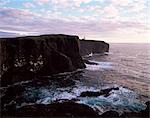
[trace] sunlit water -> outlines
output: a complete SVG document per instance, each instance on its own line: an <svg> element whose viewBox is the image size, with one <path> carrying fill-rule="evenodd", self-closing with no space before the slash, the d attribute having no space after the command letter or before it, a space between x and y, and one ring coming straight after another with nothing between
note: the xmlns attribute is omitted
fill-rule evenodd
<svg viewBox="0 0 150 118"><path fill-rule="evenodd" d="M110 50L110 54L106 55L95 54L89 57L85 57L92 62L97 63L92 65L86 64L86 69L80 70L70 73L64 73L56 75L54 80L50 80L53 78L49 76L46 80L46 84L43 84L43 82L37 81L31 81L19 84L25 88L25 90L21 95L22 100L14 99L10 101L11 102L5 105L5 106L15 103L17 109L18 108L28 105L33 104L50 104L54 102L62 102L68 100L75 100L75 102L88 105L100 114L106 111L114 110L121 114L124 112L133 112L131 111L137 112L142 110L146 108L144 102L149 99L150 72L149 67L150 67L149 45L139 45L131 44L133 45L121 44L112 44ZM114 87L119 87L119 90L114 90L110 91L110 95L106 97L106 96L102 95L95 97L82 97L80 96L82 92L91 91L96 92L107 88L111 88Z"/></svg>
<svg viewBox="0 0 150 118"><path fill-rule="evenodd" d="M98 55L94 55L93 57L89 57L89 59L95 62L99 63L99 65L95 65L91 66L88 65L88 69L92 71L93 70L99 71L101 70L106 70L102 72L100 73L101 77L108 81L123 85L138 92L139 93L148 96L150 95L150 52L150 44L111 44L110 47L110 53L107 55L100 56ZM101 63L103 63L103 67L100 67ZM107 70L104 68L108 66Z"/></svg>

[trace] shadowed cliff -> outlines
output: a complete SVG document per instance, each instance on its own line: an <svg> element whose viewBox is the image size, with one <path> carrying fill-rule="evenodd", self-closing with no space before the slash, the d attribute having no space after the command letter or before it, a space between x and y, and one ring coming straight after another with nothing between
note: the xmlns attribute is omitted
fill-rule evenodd
<svg viewBox="0 0 150 118"><path fill-rule="evenodd" d="M110 51L109 50L109 44L104 42L105 41L100 41L90 40L86 40L82 39L81 41L80 39L80 54L83 56L87 55L91 53L102 53Z"/></svg>
<svg viewBox="0 0 150 118"><path fill-rule="evenodd" d="M40 76L51 76L49 75L65 72L73 71L80 68L85 68L85 65L81 57L90 53L101 53L108 52L109 48L108 44L102 41L83 40L79 40L79 36L74 36L58 34L59 35L52 35L30 36L23 37L9 38L0 38L0 63L1 67L0 71L1 81L1 85L4 86L17 82L21 81L30 80Z"/></svg>
<svg viewBox="0 0 150 118"><path fill-rule="evenodd" d="M29 36L25 37L9 38L1 38L0 41L0 59L1 71L2 81L1 79L2 86L6 84L10 84L19 81L34 78L35 75L42 76L46 76L62 72L71 71L75 70L79 68L85 68L85 66L79 53L79 37L77 36L61 35L44 35L40 36Z"/></svg>

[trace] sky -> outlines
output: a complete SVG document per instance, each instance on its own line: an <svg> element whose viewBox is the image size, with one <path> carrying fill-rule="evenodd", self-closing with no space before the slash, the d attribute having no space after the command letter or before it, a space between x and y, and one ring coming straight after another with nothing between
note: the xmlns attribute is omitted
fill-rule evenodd
<svg viewBox="0 0 150 118"><path fill-rule="evenodd" d="M107 42L119 42L142 43L150 43L150 0L0 0L0 37L7 37L11 36L49 34L64 34L77 35L81 38L99 40L103 40Z"/></svg>

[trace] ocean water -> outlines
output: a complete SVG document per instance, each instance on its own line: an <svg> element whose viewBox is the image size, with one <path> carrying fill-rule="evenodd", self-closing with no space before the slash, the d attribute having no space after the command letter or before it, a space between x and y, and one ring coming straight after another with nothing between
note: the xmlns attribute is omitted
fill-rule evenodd
<svg viewBox="0 0 150 118"><path fill-rule="evenodd" d="M13 86L23 86L24 90L21 95L21 96L16 99L12 99L4 105L6 107L12 104L16 106L16 109L26 105L37 104L50 104L54 102L63 102L67 100L76 100L74 101L81 104L85 104L97 111L101 114L106 111L111 110L117 111L120 114L127 112L138 112L146 108L145 101L149 100L150 94L150 55L149 44L110 44L110 52L105 54L95 54L88 56L88 54L85 58L92 62L96 64L86 64L86 69L80 69L74 72L61 73L53 76L54 77L47 77L46 82L41 81L37 80L17 83ZM92 92L90 93L98 92L102 90L111 88L115 88L119 88L116 90L111 90L107 96L103 95L93 96L80 96L84 92ZM3 88L2 96L6 94L5 91L9 88L5 87L7 88Z"/></svg>
<svg viewBox="0 0 150 118"><path fill-rule="evenodd" d="M110 51L108 55L98 56L98 55L88 58L92 61L99 63L98 65L89 66L88 64L87 68L89 70L95 70L100 71L100 69L106 71L101 72L102 78L107 79L105 80L110 80L110 82L115 82L118 84L120 84L130 88L140 93L141 94L149 96L150 94L150 51L150 44L110 44Z"/></svg>

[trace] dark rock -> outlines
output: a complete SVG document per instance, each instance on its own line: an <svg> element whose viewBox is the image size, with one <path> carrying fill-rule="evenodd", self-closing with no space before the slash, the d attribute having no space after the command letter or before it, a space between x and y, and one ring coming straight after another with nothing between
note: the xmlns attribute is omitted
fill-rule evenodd
<svg viewBox="0 0 150 118"><path fill-rule="evenodd" d="M127 118L149 118L150 116L150 111L149 107L150 105L150 101L146 102L147 107L146 108L146 109L141 111L137 113L133 112L129 113L125 113L120 117Z"/></svg>
<svg viewBox="0 0 150 118"><path fill-rule="evenodd" d="M104 42L105 41L101 41L87 40L80 40L80 54L83 56L87 55L91 53L102 53L110 51L109 50L109 44Z"/></svg>
<svg viewBox="0 0 150 118"><path fill-rule="evenodd" d="M4 117L8 116L15 117L70 117L68 118L73 117L97 117L98 115L98 113L97 113L91 108L86 105L82 104L80 104L72 102L65 102L63 103L55 103L48 105L39 104L35 105L31 105L25 106L21 108L15 110L11 110L8 112L3 114Z"/></svg>
<svg viewBox="0 0 150 118"><path fill-rule="evenodd" d="M124 113L121 115L120 115L115 111L108 111L104 113L101 115L100 114L100 118L149 118L150 116L150 112L149 105L150 107L150 102L148 102L150 101L146 102L147 108L146 109L136 113L137 112Z"/></svg>
<svg viewBox="0 0 150 118"><path fill-rule="evenodd" d="M3 94L3 96L1 98L1 107L5 105L3 104L7 104L11 102L12 100L17 98L23 94L21 93L25 90L23 86L19 85L13 85L15 86L11 86L7 88Z"/></svg>
<svg viewBox="0 0 150 118"><path fill-rule="evenodd" d="M77 69L80 68L85 68L85 66L81 57L79 53L79 40L78 36L60 35L44 35L40 36L29 36L25 37L9 38L1 38L0 41L0 56L1 74L2 78L1 79L1 85L4 86L13 83L17 81L27 80L33 78L35 77L33 76L46 76L62 72L72 71Z"/></svg>
<svg viewBox="0 0 150 118"><path fill-rule="evenodd" d="M96 96L104 95L106 97L110 95L109 92L113 90L119 90L119 88L117 86L116 88L112 88L104 89L100 91L96 92L90 91L82 92L80 95L80 97L98 97Z"/></svg>
<svg viewBox="0 0 150 118"><path fill-rule="evenodd" d="M9 71L8 69L8 71L4 73L1 79L1 86L6 86L14 83L23 81L32 80L34 77L35 79L35 73L28 71L30 72L21 72L17 71L19 72L15 71L17 72L12 72L11 70Z"/></svg>
<svg viewBox="0 0 150 118"><path fill-rule="evenodd" d="M150 101L148 101L147 103L146 101L147 108L146 109L142 111L142 115L145 116L143 115L150 117Z"/></svg>
<svg viewBox="0 0 150 118"><path fill-rule="evenodd" d="M121 118L118 113L119 112L113 111L108 111L104 113L99 117L102 118Z"/></svg>

